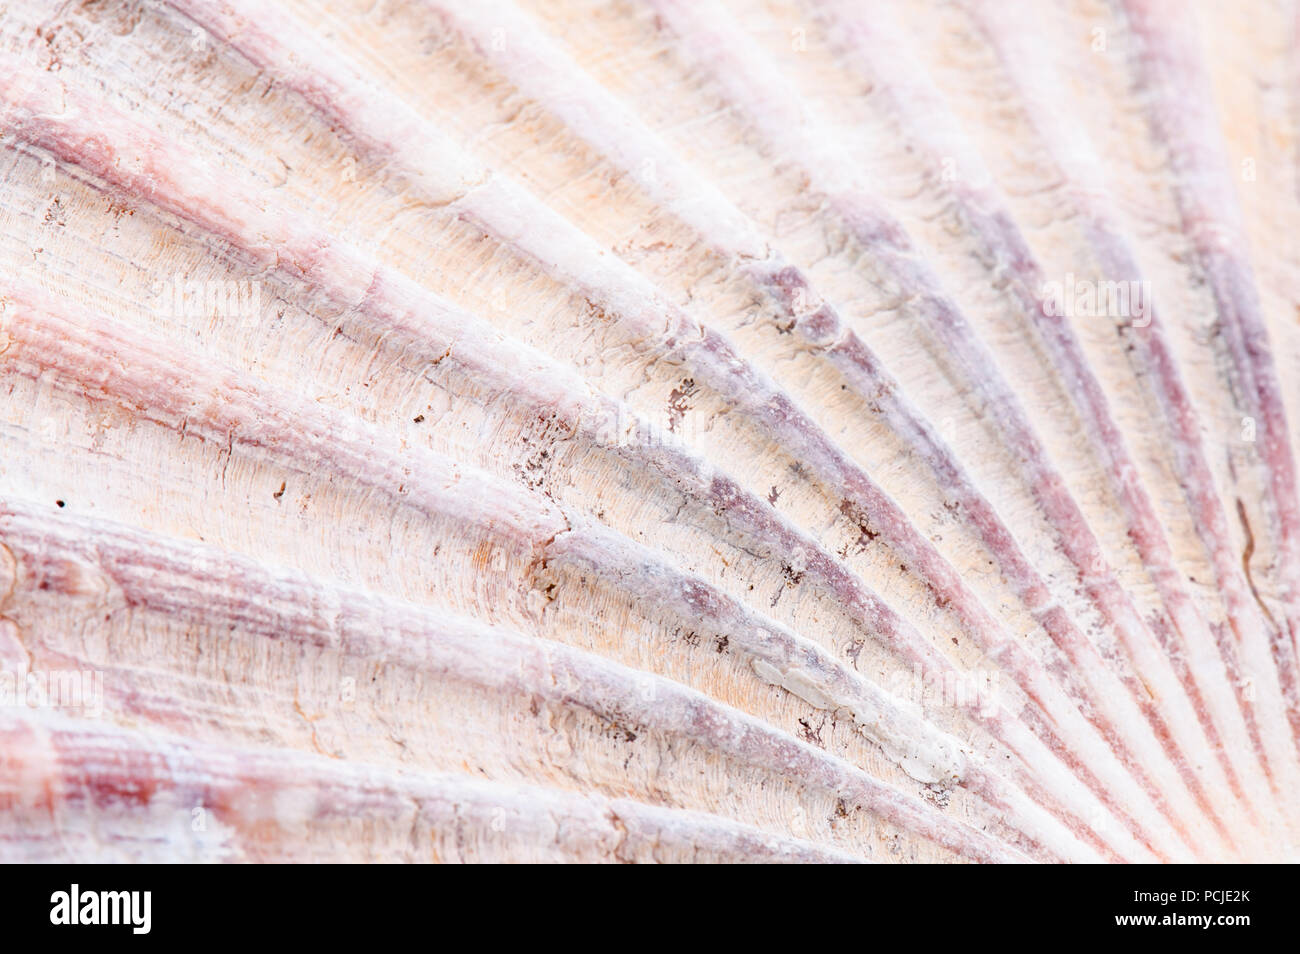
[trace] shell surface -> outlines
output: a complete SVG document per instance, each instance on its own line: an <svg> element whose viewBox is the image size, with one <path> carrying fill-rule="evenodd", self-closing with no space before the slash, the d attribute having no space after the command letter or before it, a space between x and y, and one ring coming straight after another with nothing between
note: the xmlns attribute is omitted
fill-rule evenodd
<svg viewBox="0 0 1300 954"><path fill-rule="evenodd" d="M247 0L0 1L0 860L1058 862L1295 860L1300 839L1300 510L1296 498L1300 275L1289 242L1300 217L1298 5L1076 0L1018 6L991 0L634 0L289 0L269 6Z"/></svg>

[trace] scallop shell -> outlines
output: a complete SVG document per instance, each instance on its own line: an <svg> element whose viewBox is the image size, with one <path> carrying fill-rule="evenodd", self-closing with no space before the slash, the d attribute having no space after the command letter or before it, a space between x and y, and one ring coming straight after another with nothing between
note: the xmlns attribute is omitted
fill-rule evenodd
<svg viewBox="0 0 1300 954"><path fill-rule="evenodd" d="M1295 859L1298 855L1300 531L1294 459L1300 282L1290 245L1299 219L1295 2L1064 1L1009 7L998 0L614 0L289 0L272 6L245 0L11 0L0 5L0 384L0 860L1061 862Z"/></svg>

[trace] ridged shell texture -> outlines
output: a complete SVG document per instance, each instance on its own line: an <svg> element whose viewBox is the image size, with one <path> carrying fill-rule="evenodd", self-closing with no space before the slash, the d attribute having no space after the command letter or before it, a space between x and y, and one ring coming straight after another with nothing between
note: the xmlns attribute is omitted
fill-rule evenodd
<svg viewBox="0 0 1300 954"><path fill-rule="evenodd" d="M1294 457L1299 396L1300 14L1294 1L1054 0L281 0L0 0L0 861L496 861L1101 862L1296 860L1300 837L1300 515Z"/></svg>

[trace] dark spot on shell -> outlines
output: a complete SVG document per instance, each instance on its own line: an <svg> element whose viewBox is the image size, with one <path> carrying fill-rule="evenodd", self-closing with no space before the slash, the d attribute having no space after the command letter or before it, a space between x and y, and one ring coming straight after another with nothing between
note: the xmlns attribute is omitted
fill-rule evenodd
<svg viewBox="0 0 1300 954"><path fill-rule="evenodd" d="M688 400L697 388L693 379L687 378L682 381L679 387L670 392L667 409L669 431L674 431L681 422L686 413L692 410Z"/></svg>

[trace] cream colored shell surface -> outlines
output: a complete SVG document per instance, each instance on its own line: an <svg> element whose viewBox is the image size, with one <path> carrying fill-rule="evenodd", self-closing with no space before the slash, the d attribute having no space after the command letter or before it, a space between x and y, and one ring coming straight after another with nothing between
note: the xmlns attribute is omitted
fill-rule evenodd
<svg viewBox="0 0 1300 954"><path fill-rule="evenodd" d="M1300 64L1295 1L1069 0L1011 5L999 0L487 0L0 0L0 861L1114 862L1296 860L1300 819L1300 510L1296 497Z"/></svg>

